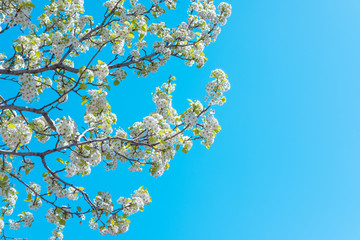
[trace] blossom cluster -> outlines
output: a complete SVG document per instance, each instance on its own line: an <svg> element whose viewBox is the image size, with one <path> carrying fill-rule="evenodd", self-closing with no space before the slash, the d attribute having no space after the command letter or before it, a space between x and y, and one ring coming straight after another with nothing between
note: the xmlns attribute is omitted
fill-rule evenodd
<svg viewBox="0 0 360 240"><path fill-rule="evenodd" d="M48 209L46 216L46 220L47 218L48 222L53 223L56 225L56 229L52 232L53 235L48 239L52 240L61 239L63 238L62 230L60 229L63 229L66 223L66 221L70 219L71 215L67 210L66 212L67 207L65 206L60 207L62 208L52 208Z"/></svg>
<svg viewBox="0 0 360 240"><path fill-rule="evenodd" d="M80 17L80 14L84 12L83 6L84 2L83 0L74 0L70 1L52 1L52 3L44 7L44 12L39 18L41 25L48 28L52 28L55 26L58 31L54 31L54 34L50 34L50 39L52 48L50 50L50 54L55 57L57 61L61 61L62 55L66 48L72 48L76 49L76 52L72 53L71 56L76 56L78 51L83 52L87 51L89 49L87 46L83 46L79 40L73 33L79 33L89 21L89 23L93 20L87 16ZM72 30L69 32L67 31Z"/></svg>
<svg viewBox="0 0 360 240"><path fill-rule="evenodd" d="M156 112L161 115L163 116L163 118L171 124L177 124L179 120L177 112L172 106L172 97L170 94L175 91L175 88L176 84L172 82L175 81L176 77L172 77L171 79L164 83L161 87L162 88L157 88L154 94L152 99L156 106Z"/></svg>
<svg viewBox="0 0 360 240"><path fill-rule="evenodd" d="M54 193L57 197L62 198L66 197L70 200L77 200L78 198L78 192L74 187L70 186L67 188L64 187L59 181L49 174L45 173L44 175L43 173L43 179L46 184L47 182L47 192L50 193Z"/></svg>
<svg viewBox="0 0 360 240"><path fill-rule="evenodd" d="M32 135L32 131L21 115L17 115L14 111L13 113L13 117L8 121L0 125L0 134L3 140L7 146L13 149L20 145L24 145L28 144L31 140Z"/></svg>
<svg viewBox="0 0 360 240"><path fill-rule="evenodd" d="M101 162L102 158L101 154L98 150L94 150L90 148L92 147L87 146L86 147L76 149L79 151L74 151L70 154L70 158L71 162L70 163L66 165L65 170L67 174L66 177L71 177L77 174L81 174L82 176L91 174L91 168L92 166L96 166Z"/></svg>
<svg viewBox="0 0 360 240"><path fill-rule="evenodd" d="M42 202L39 196L41 190L41 186L40 185L35 183L31 183L27 188L26 190L28 197L29 198L25 200L29 202L30 202L29 207L30 209L37 210L42 206Z"/></svg>
<svg viewBox="0 0 360 240"><path fill-rule="evenodd" d="M201 135L204 139L202 142L202 144L208 147L210 147L213 143L216 135L221 129L217 119L215 118L213 114L209 114L208 116L204 116L203 121L204 122L203 126L203 130L201 131Z"/></svg>
<svg viewBox="0 0 360 240"><path fill-rule="evenodd" d="M30 212L22 212L24 213L17 215L20 217L20 221L23 222L24 226L27 227L25 226L31 227L32 224L34 220L33 214Z"/></svg>
<svg viewBox="0 0 360 240"><path fill-rule="evenodd" d="M21 219L17 220L9 219L9 221L10 229L17 230L20 228L22 222L24 227L31 227L32 223L34 222L34 218L32 213L30 212L23 212L20 214L18 214L18 217ZM0 219L0 229L2 232L4 222L3 219Z"/></svg>
<svg viewBox="0 0 360 240"><path fill-rule="evenodd" d="M7 215L11 215L12 213L18 198L16 189L10 186L10 181L8 175L4 172L0 172L0 195L5 203L3 207L2 208L2 212ZM8 164L10 163L8 162L7 162Z"/></svg>
<svg viewBox="0 0 360 240"><path fill-rule="evenodd" d="M126 216L129 216L139 211L143 211L145 205L147 205L151 202L151 198L149 195L148 191L142 187L139 188L139 189L134 192L134 194L132 194L132 198L128 198L120 197L116 202L122 205L123 205L123 211Z"/></svg>
<svg viewBox="0 0 360 240"><path fill-rule="evenodd" d="M107 214L111 213L113 210L113 204L112 202L110 193L106 192L99 192L95 199L94 198L94 202L98 208L105 212Z"/></svg>
<svg viewBox="0 0 360 240"><path fill-rule="evenodd" d="M117 235L121 233L128 231L130 220L127 219L127 217L139 211L143 211L145 205L147 205L151 202L151 198L147 190L142 187L135 191L131 198L127 198L121 197L117 200L117 203L122 205L122 209L123 215L113 213L113 204L111 199L111 195L107 192L99 192L94 201L96 203L97 209L92 211L93 217L90 219L89 224L90 228L94 229L99 229L100 234L105 235L107 234L112 235ZM103 211L107 214L110 214L106 222L106 226L99 226L98 221L100 218Z"/></svg>
<svg viewBox="0 0 360 240"><path fill-rule="evenodd" d="M110 75L113 76L114 81L114 85L118 85L120 82L121 81L125 79L127 75L126 71L120 68L117 69Z"/></svg>
<svg viewBox="0 0 360 240"><path fill-rule="evenodd" d="M88 91L90 102L86 106L86 112L84 117L84 121L89 124L89 127L93 127L97 126L97 127L102 129L105 134L111 134L113 130L111 125L116 124L117 118L115 114L111 112L111 108L106 98L107 92L99 89L100 90L90 90Z"/></svg>
<svg viewBox="0 0 360 240"><path fill-rule="evenodd" d="M64 145L67 141L74 139L77 134L78 129L76 124L74 120L69 116L67 120L66 117L62 117L58 123L57 122L56 127L58 134L62 136L62 140L64 141Z"/></svg>
<svg viewBox="0 0 360 240"><path fill-rule="evenodd" d="M51 130L48 124L43 116L40 117L36 118L35 118L33 122L34 123L30 125L35 132L35 136L38 140L39 142L43 143L47 142L50 138Z"/></svg>
<svg viewBox="0 0 360 240"><path fill-rule="evenodd" d="M230 84L227 78L227 75L221 69L217 69L213 71L212 70L210 77L214 77L215 79L207 84L206 89L207 94L205 100L205 101L209 101L210 106L211 105L216 105L214 104L220 105L224 104L226 102L226 98L222 94L230 89Z"/></svg>
<svg viewBox="0 0 360 240"><path fill-rule="evenodd" d="M52 81L48 78L42 78L35 76L34 75L25 73L19 77L19 81L22 85L20 89L20 93L22 94L22 99L23 99L28 102L32 102L36 97L38 101L39 92L40 93L42 93L45 88L50 86L52 85Z"/></svg>
<svg viewBox="0 0 360 240"><path fill-rule="evenodd" d="M21 25L23 29L27 27L31 24L30 20L30 16L33 8L35 5L30 1L32 0L2 0L0 2L2 6L0 9L0 31L2 30L1 26L4 22L10 26L8 27L12 27L16 25Z"/></svg>
<svg viewBox="0 0 360 240"><path fill-rule="evenodd" d="M20 221L16 221L12 219L9 219L9 221L10 229L17 230L20 228L21 224L21 223Z"/></svg>
<svg viewBox="0 0 360 240"><path fill-rule="evenodd" d="M101 61L99 61L99 62L96 66L96 70L94 76L98 78L97 84L102 85L105 83L106 84L108 83L106 78L109 74L109 70L107 64Z"/></svg>

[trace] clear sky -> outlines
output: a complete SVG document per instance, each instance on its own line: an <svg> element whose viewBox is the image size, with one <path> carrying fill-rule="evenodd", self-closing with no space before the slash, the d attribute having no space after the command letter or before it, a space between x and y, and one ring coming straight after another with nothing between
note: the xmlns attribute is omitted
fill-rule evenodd
<svg viewBox="0 0 360 240"><path fill-rule="evenodd" d="M157 73L147 78L128 78L109 94L109 101L118 117L120 125L124 128L141 119L154 109L150 93L171 74L177 76L177 89L174 94L175 104L179 109L186 109L187 98L204 100L205 88L211 70L221 68L228 74L232 87L227 94L228 102L215 110L222 129L209 151L198 143L187 155L180 153L172 160L170 170L156 180L145 171L141 173L129 173L126 165L113 172L105 172L101 166L94 169L94 173L83 180L85 187L90 191L106 190L117 196L129 197L133 190L143 185L148 188L153 201L145 210L130 217L131 223L129 231L116 237L100 237L99 233L88 228L86 220L81 226L78 220L67 223L64 233L65 239L99 239L214 240L356 240L360 239L360 18L360 2L356 0L227 0L232 6L232 15L219 37L217 42L209 46L205 52L209 60L203 69L189 68L180 61L173 60ZM40 211L32 228L20 231L18 236L26 236L30 239L48 239L54 226L41 218L45 215ZM86 0L87 14L102 14L99 1ZM171 15L173 23L184 20L186 0L179 0L179 13Z"/></svg>

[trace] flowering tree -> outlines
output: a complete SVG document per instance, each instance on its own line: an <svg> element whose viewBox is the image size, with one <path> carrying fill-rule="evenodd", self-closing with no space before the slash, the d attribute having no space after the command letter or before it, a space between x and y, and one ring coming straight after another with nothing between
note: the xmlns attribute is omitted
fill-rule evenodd
<svg viewBox="0 0 360 240"><path fill-rule="evenodd" d="M0 87L0 132L2 141L0 148L0 192L3 202L0 219L0 231L4 239L9 238L5 233L7 227L16 230L22 225L30 227L34 219L32 212L42 207L48 208L46 217L48 221L55 224L55 229L50 239L63 239L62 230L69 218L77 217L83 220L88 216L90 228L99 230L101 234L115 235L126 232L129 226L128 216L144 209L151 201L147 190L140 186L130 198L121 197L114 201L110 193L99 190L97 196L90 196L83 186L76 186L70 179L76 175L85 176L90 174L93 167L102 165L109 171L128 164L130 171L142 171L145 167L153 177L161 176L169 167L169 162L179 150L187 154L196 139L209 148L214 141L215 136L221 129L214 115L213 105L221 105L227 101L223 95L230 87L226 74L218 69L211 72L212 81L207 84L205 103L190 100L190 106L184 113L178 113L172 106L172 93L175 89L175 77L172 76L153 92L153 100L157 109L125 130L115 125L117 120L106 98L112 86L116 86L127 77L127 71L133 71L140 77L145 77L156 71L172 57L183 60L187 65L201 68L207 60L203 52L204 48L216 40L222 26L231 13L231 5L222 2L216 7L213 0L191 0L186 21L173 28L168 28L160 16L176 8L177 0L150 0L139 3L135 0L110 0L103 3L105 13L100 23L94 23L92 16L84 15L83 0L51 0L37 19L37 25L33 24L31 13L35 5L31 0L0 0L0 32L3 36L13 27L19 28L24 33L13 41L12 54L0 54L0 81L10 81L18 93L8 98L3 97L6 88ZM86 110L83 122L76 122L61 109L71 96ZM16 217L12 214L21 190L26 192L30 210L26 209ZM100 51L111 51L109 59L98 59ZM86 53L90 58L85 65L80 65L79 60ZM32 151L34 144L41 144L41 151ZM40 103L41 107L34 107L35 100ZM41 97L43 92L47 93L47 97ZM37 180L42 173L42 180Z"/></svg>

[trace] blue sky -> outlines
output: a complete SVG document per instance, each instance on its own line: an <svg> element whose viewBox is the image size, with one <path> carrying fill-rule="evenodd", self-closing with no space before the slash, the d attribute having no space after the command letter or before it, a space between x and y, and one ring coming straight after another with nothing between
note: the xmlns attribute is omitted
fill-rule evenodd
<svg viewBox="0 0 360 240"><path fill-rule="evenodd" d="M219 240L320 240L356 240L360 239L360 78L360 2L353 0L305 0L301 1L271 0L228 0L234 12L215 44L209 46L205 52L209 60L203 69L189 68L179 61L173 60L157 73L147 78L129 78L111 91L108 99L119 119L119 124L125 128L155 109L149 94L172 74L177 77L177 89L174 94L175 104L179 109L186 109L187 98L204 100L205 88L211 70L221 68L228 74L232 87L227 94L228 102L215 110L223 130L218 135L213 146L208 150L198 144L186 155L179 153L171 163L171 167L162 177L155 179L146 173L129 173L126 165L111 174L98 167L93 174L82 181L89 191L108 190L116 196L128 196L142 184L149 189L153 201L143 212L132 216L129 233L114 237L100 237L99 233L88 228L85 221L81 226L77 220L66 226L64 234L66 239L96 239ZM47 239L54 226L43 219L40 211L32 228L19 232L30 239ZM88 14L99 14L97 1L86 1ZM178 5L185 6L188 1L182 0ZM184 12L170 17L185 16Z"/></svg>

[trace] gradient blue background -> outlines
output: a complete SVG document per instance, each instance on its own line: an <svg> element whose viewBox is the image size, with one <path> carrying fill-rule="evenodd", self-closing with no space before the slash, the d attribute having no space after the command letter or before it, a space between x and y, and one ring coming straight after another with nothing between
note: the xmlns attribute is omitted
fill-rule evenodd
<svg viewBox="0 0 360 240"><path fill-rule="evenodd" d="M305 0L301 1L285 0L227 0L232 4L233 14L216 42L205 50L209 60L203 69L190 68L174 59L157 73L146 79L131 77L110 92L109 101L118 117L120 125L125 128L154 110L150 93L171 74L177 77L177 89L174 95L176 105L181 111L187 107L187 98L203 100L205 87L211 70L221 67L229 76L233 88L227 93L228 101L223 107L217 108L217 116L223 129L215 140L215 144L208 150L198 144L187 155L180 153L172 160L170 170L157 180L145 173L129 173L126 166L122 164L116 172L105 172L102 167L97 167L92 175L82 180L82 184L90 191L108 190L115 196L128 196L137 188L142 185L148 188L154 201L142 212L131 217L130 231L117 237L103 236L75 220L65 228L65 239L98 239L217 240L221 239L230 240L360 240L360 71L360 2L353 0ZM31 239L47 239L54 225L41 220L42 216L40 212L32 229L21 230L18 236L27 236ZM187 1L180 0L178 15L172 14L172 23L178 23L185 14ZM86 1L87 13L101 15L98 1Z"/></svg>

